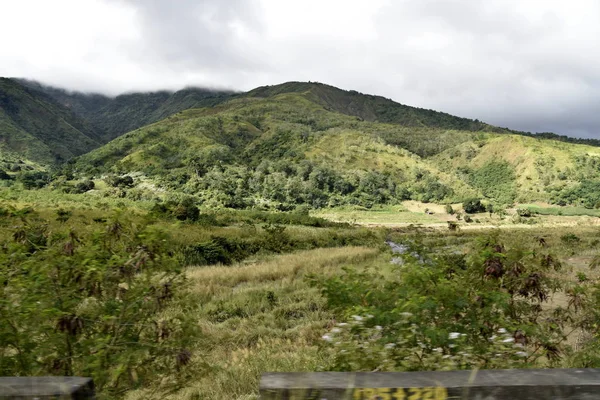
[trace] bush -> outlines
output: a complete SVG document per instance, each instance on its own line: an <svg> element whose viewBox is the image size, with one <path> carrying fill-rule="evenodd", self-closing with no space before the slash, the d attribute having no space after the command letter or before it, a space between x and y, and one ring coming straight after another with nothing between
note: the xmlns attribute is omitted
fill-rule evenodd
<svg viewBox="0 0 600 400"><path fill-rule="evenodd" d="M528 209L517 209L516 211L519 216L522 217L528 218L532 216L532 211Z"/></svg>
<svg viewBox="0 0 600 400"><path fill-rule="evenodd" d="M12 180L13 178L13 177L3 170L0 169L0 180Z"/></svg>
<svg viewBox="0 0 600 400"><path fill-rule="evenodd" d="M199 210L192 199L186 199L179 204L173 211L174 217L182 221L188 220L190 221L194 221L198 220L199 214Z"/></svg>
<svg viewBox="0 0 600 400"><path fill-rule="evenodd" d="M573 245L579 243L581 240L578 236L572 233L569 233L562 235L560 238L562 242L569 245Z"/></svg>
<svg viewBox="0 0 600 400"><path fill-rule="evenodd" d="M183 310L163 315L166 306L181 298L184 279L179 261L171 254L172 243L167 235L151 227L134 225L125 220L112 219L100 229L85 233L77 232L68 227L47 230L48 223L32 214L14 221L23 225L15 228L11 239L3 241L0 256L0 280L3 284L0 293L0 342L3 349L0 366L3 375L24 376L49 375L90 376L104 398L117 398L129 389L146 385L158 375L182 369L191 362L191 354L187 349L195 340L193 322ZM59 210L59 218L69 213Z"/></svg>
<svg viewBox="0 0 600 400"><path fill-rule="evenodd" d="M212 236L210 241L200 243L185 247L182 251L183 259L185 265L194 265L198 266L220 264L228 265L241 260L259 251L260 247L257 244L250 241L227 238L219 236Z"/></svg>
<svg viewBox="0 0 600 400"><path fill-rule="evenodd" d="M323 336L323 346L330 352L333 363L331 369L337 371L405 371L447 369L504 368L526 368L542 361L552 366L560 365L558 349L565 340L561 324L544 316L541 306L562 283L552 276L561 266L551 254L541 254L542 262L537 248L535 252L522 248L506 249L495 237L481 239L469 255L448 253L432 254L431 248L417 242L409 245L410 249L402 256L403 262L394 266L394 273L383 273L378 269L360 269L346 268L342 275L321 278L313 277L312 282L320 288L340 323ZM561 321L568 321L572 316L573 308L560 313Z"/></svg>
<svg viewBox="0 0 600 400"><path fill-rule="evenodd" d="M467 200L463 202L463 209L465 212L470 214L483 212L485 211L485 207L482 203L480 199L474 198Z"/></svg>
<svg viewBox="0 0 600 400"><path fill-rule="evenodd" d="M448 204L445 206L445 210L447 214L453 215L455 211L454 210L450 204Z"/></svg>
<svg viewBox="0 0 600 400"><path fill-rule="evenodd" d="M75 187L76 191L79 193L84 193L88 191L93 190L95 187L95 183L91 180L85 180L83 181L78 183Z"/></svg>
<svg viewBox="0 0 600 400"><path fill-rule="evenodd" d="M51 178L50 174L45 172L39 171L35 171L33 172L25 172L20 175L18 180L22 183L24 188L29 190L32 189L36 189L43 188L51 182Z"/></svg>
<svg viewBox="0 0 600 400"><path fill-rule="evenodd" d="M175 203L171 201L164 203L156 202L150 212L159 216L164 216L173 217L181 221L197 221L200 216L200 212L193 199L191 198L187 198L178 203Z"/></svg>
<svg viewBox="0 0 600 400"><path fill-rule="evenodd" d="M125 176L111 176L107 178L106 179L107 184L114 187L121 188L128 188L133 186L134 185L134 181L132 177L127 175Z"/></svg>

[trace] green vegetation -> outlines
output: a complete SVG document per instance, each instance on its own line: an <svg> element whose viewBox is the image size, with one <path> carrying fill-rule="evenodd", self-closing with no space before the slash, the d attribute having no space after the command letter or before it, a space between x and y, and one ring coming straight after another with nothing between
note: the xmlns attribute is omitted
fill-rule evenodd
<svg viewBox="0 0 600 400"><path fill-rule="evenodd" d="M534 214L544 215L565 216L585 216L600 217L600 210L593 209L589 209L584 207L541 207L534 205L530 205L524 204L523 206L530 210Z"/></svg>
<svg viewBox="0 0 600 400"><path fill-rule="evenodd" d="M501 204L511 204L514 200L516 196L515 179L515 174L512 166L508 163L504 161L491 161L469 174L469 180L472 186L480 190L484 196Z"/></svg>
<svg viewBox="0 0 600 400"><path fill-rule="evenodd" d="M182 271L175 257L168 252L169 242L167 237L159 231L142 225L134 226L122 219L113 219L105 225L83 233L67 227L49 229L48 223L27 210L4 211L22 224L10 230L12 238L3 242L0 277L4 284L0 298L0 340L3 349L0 366L3 375L43 375L48 374L92 376L100 389L107 387L116 394L138 382L146 382L158 373L180 369L190 362L189 345L194 341L193 324L184 311L166 316L160 314L171 301L184 302L178 295L184 287ZM59 222L66 223L69 214L59 211Z"/></svg>
<svg viewBox="0 0 600 400"><path fill-rule="evenodd" d="M290 210L303 203L318 208L351 205L370 207L379 204L394 205L408 199L426 202L457 203L476 196L501 207L518 202L540 201L594 208L600 201L595 195L600 167L600 150L594 147L522 135L477 121L403 105L381 97L341 90L324 84L295 82L258 88L247 93L212 92L199 89L124 95L113 98L69 92L26 81L3 79L1 88L4 116L0 120L4 146L0 153L7 160L16 156L48 165L61 162L115 139L71 164L61 164L80 179L112 173L118 175L144 174L155 186L197 196L199 201L215 206Z"/></svg>
<svg viewBox="0 0 600 400"><path fill-rule="evenodd" d="M24 86L38 95L42 94L67 108L78 117L86 122L92 129L101 142L105 143L125 133L166 118L186 109L204 107L212 107L228 99L234 93L226 91L216 91L197 88L187 88L175 92L163 91L156 92L123 94L115 97L110 97L98 94L71 92L61 89L48 86L32 81L17 79L11 81Z"/></svg>
<svg viewBox="0 0 600 400"><path fill-rule="evenodd" d="M482 367L597 366L597 360L573 349L573 332L593 332L597 273L588 267L597 255L597 233L593 228L555 229L470 234L457 228L440 230L364 228L317 218L306 204L290 212L210 208L191 197L171 193L159 201L112 197L112 190L135 191L136 187L111 187L115 177L107 176L107 182L96 180L93 189L80 194L63 192L54 182L41 189L23 190L17 184L0 190L2 222L0 228L2 279L7 283L0 292L0 366L3 374L80 374L95 378L101 398L153 399L206 398L223 399L255 396L262 371L448 369ZM381 221L382 225L396 214L434 220L444 205L409 202L397 206L349 207L345 210ZM556 296L577 302L554 315L565 322L561 332L548 322L546 309L560 309ZM409 247L392 265L386 239ZM565 258L583 254L577 270ZM483 339L499 329L507 329L489 343ZM504 341L510 339L525 341L521 348ZM408 209L425 206L433 215ZM591 341L585 343L586 352L596 344ZM145 183L136 176L134 186ZM330 348L330 340L341 343ZM466 335L450 338L456 332Z"/></svg>
<svg viewBox="0 0 600 400"><path fill-rule="evenodd" d="M73 157L87 152L100 145L99 139L86 122L48 96L25 87L10 79L0 78L0 155L16 157L23 157L37 162L50 163L62 162Z"/></svg>
<svg viewBox="0 0 600 400"><path fill-rule="evenodd" d="M341 371L354 370L403 371L439 369L522 368L543 364L550 366L560 366L559 347L564 338L556 322L545 317L542 304L562 286L552 275L563 267L550 252L533 251L519 247L506 249L494 236L476 241L468 256L461 254L435 253L418 242L410 243L402 263L397 263L388 271L346 269L343 275L315 281L327 299L327 305L346 318L324 338L336 345L330 348L335 357L330 368ZM561 311L559 318L565 322L573 317L575 310L568 308Z"/></svg>
<svg viewBox="0 0 600 400"><path fill-rule="evenodd" d="M399 370L537 367L600 367L598 331L600 240L594 217L599 216L600 150L594 147L516 135L480 122L401 105L388 100L318 84L293 82L234 95L192 89L174 93L133 94L112 98L66 92L25 82L2 80L0 130L4 145L0 151L0 310L0 372L4 375L92 375L101 399L256 399L259 375L264 371ZM85 154L70 143L89 131L96 149ZM56 165L62 146L81 156ZM534 202L573 205L569 207L541 207Z"/></svg>
<svg viewBox="0 0 600 400"><path fill-rule="evenodd" d="M166 92L121 95L113 98L95 94L72 93L25 80L0 78L0 155L13 155L46 165L59 164L89 151L124 133L165 118L186 109L196 107L213 106L229 98L231 93L189 88L174 93Z"/></svg>
<svg viewBox="0 0 600 400"><path fill-rule="evenodd" d="M556 204L564 206L568 204L581 205L588 209L595 208L600 208L600 180L583 180L582 182L574 187L566 188L554 195L553 200Z"/></svg>
<svg viewBox="0 0 600 400"><path fill-rule="evenodd" d="M463 210L467 213L471 214L483 212L485 211L485 207L481 202L479 199L467 199L463 204Z"/></svg>

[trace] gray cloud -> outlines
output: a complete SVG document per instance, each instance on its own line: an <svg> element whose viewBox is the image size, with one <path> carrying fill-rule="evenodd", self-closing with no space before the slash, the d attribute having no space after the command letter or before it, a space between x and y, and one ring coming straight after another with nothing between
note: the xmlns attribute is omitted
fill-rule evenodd
<svg viewBox="0 0 600 400"><path fill-rule="evenodd" d="M160 0L111 0L134 7L140 24L140 34L143 39L140 46L131 49L136 60L146 60L176 71L193 69L205 71L213 69L232 71L242 69L251 71L261 69L261 60L254 59L240 40L241 33L235 31L240 28L249 31L260 31L262 27L260 19L260 4L254 1L234 0L179 0L175 2Z"/></svg>
<svg viewBox="0 0 600 400"><path fill-rule="evenodd" d="M134 90L173 89L189 85L250 89L256 86L294 80L320 81L344 88L386 96L405 104L435 109L525 131L553 131L558 133L600 138L600 118L595 108L600 102L600 3L594 0L548 1L523 0L325 0L282 1L278 0L95 0L88 3L75 0L57 0L47 7L42 0L23 0L13 5L13 18L0 28L0 34L15 37L0 55L0 75L29 77L73 89L102 91L112 93ZM28 36L16 35L23 23L18 16L31 7L46 7L44 16L30 24L40 30Z"/></svg>

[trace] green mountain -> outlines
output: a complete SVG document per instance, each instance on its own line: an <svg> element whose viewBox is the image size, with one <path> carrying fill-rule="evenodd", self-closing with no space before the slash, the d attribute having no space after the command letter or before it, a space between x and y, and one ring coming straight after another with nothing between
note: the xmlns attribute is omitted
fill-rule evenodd
<svg viewBox="0 0 600 400"><path fill-rule="evenodd" d="M259 206L287 209L306 203L316 207L355 204L367 206L379 203L392 203L407 199L441 202L461 201L469 197L485 197L496 203L547 201L575 203L584 200L569 193L600 178L600 148L514 134L480 122L398 104L386 99L349 92L321 84L292 82L286 84L256 89L213 107L190 109L126 134L78 159L77 168L86 174L123 173L140 172L163 186L198 196L210 204L234 207Z"/></svg>
<svg viewBox="0 0 600 400"><path fill-rule="evenodd" d="M303 94L309 99L321 105L327 110L359 117L367 121L390 123L413 127L436 127L441 128L474 131L489 130L504 131L500 129L475 120L453 116L449 114L437 111L413 107L401 104L380 96L363 94L353 90L347 91L325 84L314 82L290 82L279 85L259 87L245 94L250 97L270 97L283 93L296 93Z"/></svg>
<svg viewBox="0 0 600 400"><path fill-rule="evenodd" d="M228 91L219 91L196 88L188 88L174 92L165 91L125 94L114 97L91 93L71 92L61 89L26 80L18 80L19 83L49 96L89 123L100 138L105 143L127 132L158 121L183 110L193 108L213 106L227 99L235 93Z"/></svg>
<svg viewBox="0 0 600 400"><path fill-rule="evenodd" d="M102 143L101 139L89 122L83 119L48 95L25 86L11 79L0 78L0 151L3 157L16 156L44 163L51 163L68 159L87 152L97 147Z"/></svg>
<svg viewBox="0 0 600 400"><path fill-rule="evenodd" d="M200 89L187 89L176 92L133 93L112 98L93 94L72 93L31 82L3 79L0 86L0 135L4 159L22 157L43 163L65 160L78 155L76 170L85 175L140 173L160 186L199 197L210 204L234 207L258 206L268 208L290 209L304 203L317 207L351 204L369 206L379 203L393 203L408 199L430 202L452 202L471 197L482 197L499 204L537 201L600 207L600 148L568 141L596 144L593 140L572 139L552 134L537 136L492 126L479 121L400 104L384 98L340 89L319 83L290 82L281 85L261 87L246 93L213 92Z"/></svg>
<svg viewBox="0 0 600 400"><path fill-rule="evenodd" d="M21 159L44 165L60 163L85 153L106 143L124 133L155 122L189 108L213 106L231 97L234 93L230 92L190 88L174 92L160 91L162 92L125 94L113 98L98 94L89 94L67 91L43 85L36 82L18 79L0 78L0 158L6 161L11 161Z"/></svg>

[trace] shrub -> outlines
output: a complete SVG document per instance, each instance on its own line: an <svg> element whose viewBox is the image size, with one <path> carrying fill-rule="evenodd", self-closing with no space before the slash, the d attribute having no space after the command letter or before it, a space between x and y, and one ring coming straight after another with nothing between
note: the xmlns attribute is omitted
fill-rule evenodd
<svg viewBox="0 0 600 400"><path fill-rule="evenodd" d="M0 255L0 280L3 284L0 294L0 342L3 348L0 366L3 375L68 375L91 376L98 390L107 398L115 398L129 389L146 385L159 374L180 370L191 362L188 346L194 342L193 323L185 311L175 311L166 315L162 313L169 304L183 297L182 285L184 281L179 261L171 254L171 241L164 232L142 225L134 225L125 220L112 219L101 228L88 233L80 233L66 227L48 231L46 222L31 214L20 220L22 226L15 228L11 239L4 241Z"/></svg>
<svg viewBox="0 0 600 400"><path fill-rule="evenodd" d="M192 198L187 198L178 203L176 203L171 201L164 203L159 202L155 203L150 212L159 216L164 216L173 217L181 221L197 221L200 216L200 212L195 202ZM208 220L204 220L205 224Z"/></svg>
<svg viewBox="0 0 600 400"><path fill-rule="evenodd" d="M185 199L187 200L182 201L179 205L174 208L173 213L174 217L182 221L188 220L190 221L194 221L198 220L199 214L199 208L195 205L194 201L190 199Z"/></svg>
<svg viewBox="0 0 600 400"><path fill-rule="evenodd" d="M470 214L484 212L485 208L483 204L481 203L480 199L474 198L467 200L463 202L463 209L465 212Z"/></svg>
<svg viewBox="0 0 600 400"><path fill-rule="evenodd" d="M573 245L579 243L581 240L578 236L572 233L569 233L562 235L560 238L562 242L569 245Z"/></svg>
<svg viewBox="0 0 600 400"><path fill-rule="evenodd" d="M95 187L95 183L91 180L88 179L78 183L75 187L77 192L80 193L84 193L88 191L93 190Z"/></svg>
<svg viewBox="0 0 600 400"><path fill-rule="evenodd" d="M560 365L558 349L565 339L561 324L544 316L542 305L562 283L552 275L561 266L551 254L542 254L543 264L539 260L539 253L520 248L506 249L495 237L481 239L468 256L461 254L431 254L431 249L417 242L402 257L404 262L394 266L395 273L381 273L379 269L360 269L346 268L342 275L320 278L312 277L311 282L319 287L326 298L328 305L342 321L323 337L324 347L330 352L333 363L330 369L338 371L376 370L381 371L493 368L521 368L535 365L540 359L552 366ZM572 308L560 314L562 321L568 321L574 312Z"/></svg>
<svg viewBox="0 0 600 400"><path fill-rule="evenodd" d="M24 189L36 189L43 188L51 182L51 177L49 173L40 171L35 171L31 172L25 172L21 174L18 179L23 185Z"/></svg>
<svg viewBox="0 0 600 400"><path fill-rule="evenodd" d="M106 177L106 182L110 185L114 187L121 188L128 188L133 186L134 185L134 181L132 177L127 175L125 176L111 176L107 178Z"/></svg>
<svg viewBox="0 0 600 400"><path fill-rule="evenodd" d="M0 180L12 180L13 178L12 176L7 173L3 170L0 169Z"/></svg>
<svg viewBox="0 0 600 400"><path fill-rule="evenodd" d="M515 210L520 217L523 217L527 218L532 216L532 211L528 209L521 209L523 208Z"/></svg>
<svg viewBox="0 0 600 400"><path fill-rule="evenodd" d="M445 210L447 214L453 215L455 211L454 210L450 204L448 204L445 206Z"/></svg>

